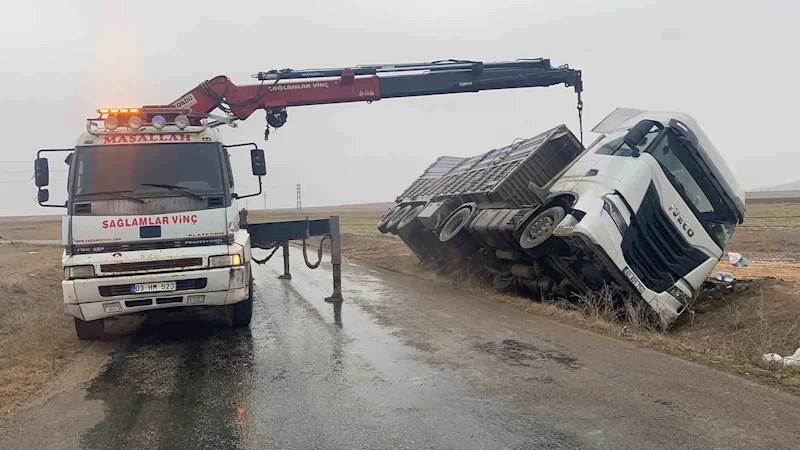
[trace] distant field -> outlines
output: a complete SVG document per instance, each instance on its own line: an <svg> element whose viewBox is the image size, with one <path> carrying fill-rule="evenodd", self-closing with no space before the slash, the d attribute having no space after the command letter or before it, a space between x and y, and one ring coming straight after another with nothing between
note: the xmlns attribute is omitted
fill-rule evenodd
<svg viewBox="0 0 800 450"><path fill-rule="evenodd" d="M61 239L61 226L62 216L58 215L51 216L34 216L0 217L0 240L48 240Z"/></svg>
<svg viewBox="0 0 800 450"><path fill-rule="evenodd" d="M796 190L791 191L755 191L746 193L746 202L751 204L758 203L787 202L792 203L800 203L800 191Z"/></svg>
<svg viewBox="0 0 800 450"><path fill-rule="evenodd" d="M745 254L749 259L770 262L787 262L800 263L800 203L773 202L769 203L759 202L746 204L747 214L744 223L737 228L727 250Z"/></svg>
<svg viewBox="0 0 800 450"><path fill-rule="evenodd" d="M800 263L800 203L778 202L748 202L746 222L738 227L727 249L745 254L749 259L770 262L789 262ZM375 227L378 219L393 206L392 202L305 208L300 211L293 209L282 209L268 210L265 216L264 210L249 210L249 221L255 222L313 218L319 218L335 215L340 215L343 232L354 236L369 237L367 236L397 239L390 236L380 236ZM0 240L49 239L61 239L61 216L23 216L21 217L0 217Z"/></svg>

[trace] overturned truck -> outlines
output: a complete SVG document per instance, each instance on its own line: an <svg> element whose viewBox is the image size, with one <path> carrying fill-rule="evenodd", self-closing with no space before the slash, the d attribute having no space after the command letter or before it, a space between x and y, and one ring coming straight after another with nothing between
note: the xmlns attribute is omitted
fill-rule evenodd
<svg viewBox="0 0 800 450"><path fill-rule="evenodd" d="M469 158L440 157L396 199L396 205L381 218L377 228L383 233L397 234L423 263L443 269L468 265L490 275L495 289L513 289L536 298L581 296L610 287L617 297L646 302L665 327L673 323L690 303L718 261L737 224L744 220L744 194L724 160L693 118L685 114L618 108L592 130L601 135L586 149L563 124L534 137Z"/></svg>

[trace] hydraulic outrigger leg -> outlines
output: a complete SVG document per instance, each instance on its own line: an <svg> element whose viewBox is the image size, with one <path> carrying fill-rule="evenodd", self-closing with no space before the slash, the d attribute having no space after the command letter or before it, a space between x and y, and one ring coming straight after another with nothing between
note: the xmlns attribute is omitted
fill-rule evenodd
<svg viewBox="0 0 800 450"><path fill-rule="evenodd" d="M332 303L341 302L343 301L341 289L341 245L339 223L339 216L330 216L330 223L331 249L331 258L333 278L333 294L324 300L327 302Z"/></svg>
<svg viewBox="0 0 800 450"><path fill-rule="evenodd" d="M291 280L292 278L290 271L289 258L289 242L285 240L282 244L283 259L284 273L277 278L287 280Z"/></svg>
<svg viewBox="0 0 800 450"><path fill-rule="evenodd" d="M289 263L289 247L288 242L294 240L303 240L303 255L305 263L311 270L319 267L323 256L322 241L318 252L318 261L312 264L308 259L306 241L311 237L329 238L331 245L331 258L333 278L333 294L325 299L326 302L337 304L343 301L341 285L341 265L342 261L339 216L332 216L327 219L299 220L291 221L260 223L247 223L245 226L250 234L253 246L260 248L271 248L282 247L284 267L284 274L279 276L280 279L291 279ZM262 260L253 259L258 263L263 265L269 258Z"/></svg>

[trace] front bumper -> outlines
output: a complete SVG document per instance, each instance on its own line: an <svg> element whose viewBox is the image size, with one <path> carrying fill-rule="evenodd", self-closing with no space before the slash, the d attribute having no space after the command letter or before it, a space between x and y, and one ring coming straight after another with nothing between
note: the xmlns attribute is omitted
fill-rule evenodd
<svg viewBox="0 0 800 450"><path fill-rule="evenodd" d="M603 210L600 201L599 208L591 213L587 212L583 219L575 226L572 233L567 239L570 245L579 246L596 255L608 269L617 268L609 271L617 283L632 295L642 298L657 314L665 327L670 326L677 319L687 306L667 292L656 292L647 288L634 272L630 268L621 251L622 236L610 215Z"/></svg>
<svg viewBox="0 0 800 450"><path fill-rule="evenodd" d="M62 286L66 315L86 321L121 315L138 313L151 310L191 306L217 306L233 304L247 299L249 294L250 267L246 266L239 267L195 270L165 273L142 274L126 276L103 277L62 281ZM111 295L106 291L106 296L101 295L101 287L125 285L140 283L153 283L169 281L194 280L204 278L206 280L204 289L186 289L164 292L135 294ZM203 295L203 301L190 304L188 297ZM103 306L113 304L119 305L110 309Z"/></svg>

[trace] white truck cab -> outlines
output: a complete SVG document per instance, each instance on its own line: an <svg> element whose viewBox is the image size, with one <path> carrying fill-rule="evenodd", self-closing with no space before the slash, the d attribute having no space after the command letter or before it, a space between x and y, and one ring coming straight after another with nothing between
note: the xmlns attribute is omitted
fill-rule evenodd
<svg viewBox="0 0 800 450"><path fill-rule="evenodd" d="M77 335L81 339L97 338L102 334L104 319L118 315L181 307L215 306L229 308L234 327L248 327L252 313L251 241L248 231L240 226L237 199L244 197L236 194L228 152L217 131L174 110L151 111L132 109L102 113L100 119L91 120L66 159L69 165L68 198L65 205L47 205L48 162L41 154L59 150L41 150L36 162L36 184L40 187L39 202L45 206L66 207L62 228L64 278L62 285L66 315L74 317ZM262 176L265 172L263 151L255 147L251 152L254 175ZM129 126L119 126L121 121L127 121Z"/></svg>
<svg viewBox="0 0 800 450"><path fill-rule="evenodd" d="M572 248L584 250L609 270L618 283L644 299L667 325L671 324L686 307L715 267L737 224L745 219L744 193L720 154L693 118L683 113L644 111L619 107L592 130L603 134L551 189L554 195L568 194L576 199L569 213L553 232L566 240Z"/></svg>

